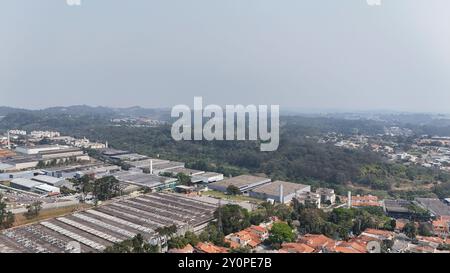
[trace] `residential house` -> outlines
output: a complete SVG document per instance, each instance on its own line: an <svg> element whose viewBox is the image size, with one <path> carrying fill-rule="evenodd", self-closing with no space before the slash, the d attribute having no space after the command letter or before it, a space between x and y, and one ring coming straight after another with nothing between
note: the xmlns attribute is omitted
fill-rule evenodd
<svg viewBox="0 0 450 273"><path fill-rule="evenodd" d="M305 235L300 237L299 242L299 243L303 243L313 248L314 248L316 253L329 252L334 252L335 250L336 245L336 241L324 235L307 234Z"/></svg>
<svg viewBox="0 0 450 273"><path fill-rule="evenodd" d="M222 247L217 246L211 243L205 243L201 242L196 245L195 250L196 252L201 253L213 254L222 253L228 253L229 251L229 249Z"/></svg>
<svg viewBox="0 0 450 273"><path fill-rule="evenodd" d="M303 243L284 243L279 251L279 253L311 253L315 252L315 249L314 248Z"/></svg>
<svg viewBox="0 0 450 273"><path fill-rule="evenodd" d="M251 226L251 227L235 233L229 235L225 238L230 244L232 248L237 247L247 247L254 248L260 245L264 240L268 239L269 235L268 229L260 226Z"/></svg>

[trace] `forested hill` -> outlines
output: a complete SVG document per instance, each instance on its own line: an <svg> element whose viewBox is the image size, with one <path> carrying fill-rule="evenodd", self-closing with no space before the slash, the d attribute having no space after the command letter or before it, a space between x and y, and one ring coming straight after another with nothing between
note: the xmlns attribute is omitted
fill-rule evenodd
<svg viewBox="0 0 450 273"><path fill-rule="evenodd" d="M151 109L139 107L138 106L126 108L112 108L99 106L95 107L84 105L74 105L76 106L60 107L54 107L38 110L32 110L7 107L0 107L0 116L5 116L11 120L11 125L14 125L14 122L18 122L18 126L22 125L25 126L44 126L51 125L50 121L52 121L56 118L72 118L72 120L79 118L87 118L92 121L92 118L108 120L113 118L136 117L145 117L159 120L168 121L170 118L170 109L160 108L162 109Z"/></svg>

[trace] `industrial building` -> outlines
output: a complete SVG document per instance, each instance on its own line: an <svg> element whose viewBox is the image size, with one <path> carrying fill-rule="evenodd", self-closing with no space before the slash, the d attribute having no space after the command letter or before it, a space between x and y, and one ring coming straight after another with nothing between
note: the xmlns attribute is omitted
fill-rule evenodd
<svg viewBox="0 0 450 273"><path fill-rule="evenodd" d="M22 146L16 147L15 151L23 154L30 155L36 155L42 152L55 151L62 149L66 149L70 147L67 146L53 145L38 145L34 146Z"/></svg>
<svg viewBox="0 0 450 273"><path fill-rule="evenodd" d="M157 176L157 175L128 171L122 171L113 174L116 179L117 179L122 183L134 185L139 187L146 188L156 191L164 189L172 188L173 189L176 185L177 179L173 178Z"/></svg>
<svg viewBox="0 0 450 273"><path fill-rule="evenodd" d="M32 191L34 187L35 187L42 184L41 182L34 181L30 179L22 178L17 178L12 180L11 179L10 186L13 188L26 191Z"/></svg>
<svg viewBox="0 0 450 273"><path fill-rule="evenodd" d="M146 159L132 161L134 160L129 160L124 162L132 167L137 168L144 170L150 170L150 173L158 175L162 173L174 173L178 170L181 172L185 172L181 169L184 169L186 163L159 159L151 158L144 158ZM196 173L194 174L197 174L197 170Z"/></svg>
<svg viewBox="0 0 450 273"><path fill-rule="evenodd" d="M41 160L60 159L77 158L75 159L83 161L87 161L89 160L89 156L85 155L83 151L81 149L77 148L70 148L66 149L62 149L54 151L47 151L39 152L39 153Z"/></svg>
<svg viewBox="0 0 450 273"><path fill-rule="evenodd" d="M79 178L85 175L89 175L93 178L100 178L121 170L119 166L114 165L110 165L102 163L91 163L89 164L84 164L61 167L51 168L43 170L46 175L58 178Z"/></svg>
<svg viewBox="0 0 450 273"><path fill-rule="evenodd" d="M432 216L437 218L438 219L444 217L450 217L450 206L446 205L441 200L432 198L416 198L415 200L418 205L419 205L430 212Z"/></svg>
<svg viewBox="0 0 450 273"><path fill-rule="evenodd" d="M180 173L184 174L191 177L194 176L203 174L206 172L197 170L181 167L183 168L176 168L165 171L168 173L171 173L172 175L176 175Z"/></svg>
<svg viewBox="0 0 450 273"><path fill-rule="evenodd" d="M81 150L77 148L67 148L66 146L50 145L43 145L41 146L23 147L19 147L15 150L20 151L20 155L18 155L5 159L0 162L0 170L5 172L10 171L15 171L36 168L40 162L46 163L53 162L59 163L64 162L68 160L74 159L76 161L89 161L90 157Z"/></svg>
<svg viewBox="0 0 450 273"><path fill-rule="evenodd" d="M0 164L0 171L5 171L3 172L11 171L24 170L29 169L36 168L39 162L39 158L36 156L28 156L24 157L22 156L19 156L3 161Z"/></svg>
<svg viewBox="0 0 450 273"><path fill-rule="evenodd" d="M38 175L33 177L32 176L31 180L47 184L48 185L56 187L60 187L64 185L66 182L66 180L45 175Z"/></svg>
<svg viewBox="0 0 450 273"><path fill-rule="evenodd" d="M151 164L156 165L169 162L169 160L165 160L159 159L158 159L151 158L142 160L134 161L125 161L125 163L135 168L139 168L142 169L146 168L150 168Z"/></svg>
<svg viewBox="0 0 450 273"><path fill-rule="evenodd" d="M276 202L285 204L291 202L294 197L299 195L305 192L311 192L311 186L301 184L293 183L282 181L275 181L273 182L264 184L264 185L257 187L253 189L249 192L249 196L252 197L264 200L272 200Z"/></svg>
<svg viewBox="0 0 450 273"><path fill-rule="evenodd" d="M102 154L109 157L117 156L121 155L130 154L130 152L128 151L112 149L113 148L107 148L105 149L101 149Z"/></svg>
<svg viewBox="0 0 450 273"><path fill-rule="evenodd" d="M390 217L398 219L409 219L414 213L415 212L411 211L411 207L412 203L410 201L398 199L396 200L390 200L386 199L385 201L384 199L384 205L383 207L386 214Z"/></svg>
<svg viewBox="0 0 450 273"><path fill-rule="evenodd" d="M48 185L49 184L39 184L33 188L33 192L40 194L47 195L55 195L60 194L60 188Z"/></svg>
<svg viewBox="0 0 450 273"><path fill-rule="evenodd" d="M12 180L11 179L10 186L12 188L25 191L33 192L35 193L47 195L58 194L60 193L60 189L56 187L40 182L29 179L23 178L17 178Z"/></svg>
<svg viewBox="0 0 450 273"><path fill-rule="evenodd" d="M207 184L215 182L221 181L224 179L224 175L219 173L213 172L205 172L205 173L194 175L192 177L191 181L194 183L203 183Z"/></svg>
<svg viewBox="0 0 450 273"><path fill-rule="evenodd" d="M112 159L123 161L136 161L148 159L148 157L147 156L134 153L131 153L127 154L123 154L111 156Z"/></svg>
<svg viewBox="0 0 450 273"><path fill-rule="evenodd" d="M321 208L321 196L320 194L309 191L305 191L295 197L298 202L305 205L306 204L310 204L314 205L318 208Z"/></svg>
<svg viewBox="0 0 450 273"><path fill-rule="evenodd" d="M251 190L257 187L265 184L270 182L272 180L269 178L261 177L249 175L242 175L236 177L230 178L222 181L209 184L208 187L213 190L224 192L227 192L228 187L232 185L238 188L241 193L247 193Z"/></svg>
<svg viewBox="0 0 450 273"><path fill-rule="evenodd" d="M157 164L153 163L153 174L157 174L166 173L166 172L170 173L173 171L171 170L177 169L184 168L185 164L186 163L181 162L177 162L172 161L165 163L161 163Z"/></svg>
<svg viewBox="0 0 450 273"><path fill-rule="evenodd" d="M315 192L321 196L321 203L325 203L334 204L336 201L336 195L334 190L333 189L325 188L317 188Z"/></svg>
<svg viewBox="0 0 450 273"><path fill-rule="evenodd" d="M6 172L15 170L15 166L11 164L3 163L0 162L0 172Z"/></svg>
<svg viewBox="0 0 450 273"><path fill-rule="evenodd" d="M5 173L0 173L0 181L8 181L15 178L28 178L30 179L35 176L44 174L45 173L40 170L34 170L30 171L15 172Z"/></svg>
<svg viewBox="0 0 450 273"><path fill-rule="evenodd" d="M0 252L19 253L65 253L69 242L75 241L80 244L82 253L101 252L107 247L140 234L150 243L161 245L165 243L165 239L156 233L155 229L177 225L177 235L183 235L186 231L201 232L214 217L214 212L217 207L213 205L174 194L162 193L154 193L126 199L118 199L106 205L60 217L43 221L39 223L6 230L0 233Z"/></svg>

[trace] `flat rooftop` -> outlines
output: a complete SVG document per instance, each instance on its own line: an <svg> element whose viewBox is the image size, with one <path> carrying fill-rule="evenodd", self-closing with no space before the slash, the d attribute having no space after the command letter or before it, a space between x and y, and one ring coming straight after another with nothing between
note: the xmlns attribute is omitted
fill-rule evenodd
<svg viewBox="0 0 450 273"><path fill-rule="evenodd" d="M180 229L189 227L198 228L214 219L214 212L218 207L201 201L186 198L181 195L165 193L153 193L131 198L115 200L105 205L60 217L46 220L35 224L5 230L0 233L0 253L8 252L13 253L64 253L68 242L75 241L81 244L81 253L102 252L107 247L140 234L149 241L158 237L155 229L175 225Z"/></svg>
<svg viewBox="0 0 450 273"><path fill-rule="evenodd" d="M24 187L31 188L44 184L41 182L39 182L24 178L16 178L11 180L11 183Z"/></svg>
<svg viewBox="0 0 450 273"><path fill-rule="evenodd" d="M242 188L248 187L254 184L269 182L270 182L270 178L261 177L250 175L241 175L218 182L212 183L209 185L213 186L217 186L225 188L230 187L228 186L233 185L241 189Z"/></svg>
<svg viewBox="0 0 450 273"><path fill-rule="evenodd" d="M182 173L189 176L200 175L204 174L205 172L203 171L191 169L182 167L183 168L177 168L171 169L168 171L175 174Z"/></svg>
<svg viewBox="0 0 450 273"><path fill-rule="evenodd" d="M410 212L410 210L411 202L406 200L384 200L385 207L387 212L396 213L406 213Z"/></svg>
<svg viewBox="0 0 450 273"><path fill-rule="evenodd" d="M107 167L116 166L114 165L110 165L103 163L89 163L87 164L83 164L67 166L59 167L55 167L46 169L43 171L54 172L74 172L88 170L94 170L94 169Z"/></svg>
<svg viewBox="0 0 450 273"><path fill-rule="evenodd" d="M134 172L123 171L121 172L115 173L113 174L120 182L145 187L151 188L155 187L160 186L166 183L175 182L177 179L159 176L150 174Z"/></svg>
<svg viewBox="0 0 450 273"><path fill-rule="evenodd" d="M70 146L62 145L56 145L50 144L46 144L44 145L26 146L20 146L17 148L26 149L50 149L48 148L55 149L66 148Z"/></svg>
<svg viewBox="0 0 450 273"><path fill-rule="evenodd" d="M45 175L38 175L31 178L31 179L35 181L41 182L49 184L55 184L59 182L64 179L58 178L57 178Z"/></svg>
<svg viewBox="0 0 450 273"><path fill-rule="evenodd" d="M35 187L36 189L41 190L47 192L59 192L60 190L59 188L46 184L40 184Z"/></svg>
<svg viewBox="0 0 450 273"><path fill-rule="evenodd" d="M151 162L153 161L153 163L152 163L154 167L160 164L168 163L169 162L168 160L156 159L150 158L148 159L136 161L128 161L124 162L134 167L139 168L146 167L150 167Z"/></svg>
<svg viewBox="0 0 450 273"><path fill-rule="evenodd" d="M218 176L223 175L223 174L215 172L205 172L201 174L196 175L199 176L200 176L204 178L210 178Z"/></svg>
<svg viewBox="0 0 450 273"><path fill-rule="evenodd" d="M310 186L301 184L282 181L273 181L275 182L268 183L258 187L251 191L257 193L261 194L265 194L275 196L279 196L280 194L280 187L282 184L283 188L283 192L284 196L292 194L297 192L298 191L302 191L308 188L310 188Z"/></svg>
<svg viewBox="0 0 450 273"><path fill-rule="evenodd" d="M113 156L125 154L129 154L131 152L127 151L114 149L110 148L105 148L107 149L103 149L99 150L101 151L103 155L108 156Z"/></svg>
<svg viewBox="0 0 450 273"><path fill-rule="evenodd" d="M111 156L111 158L116 159L123 161L136 161L145 159L149 158L147 156L134 153L130 153L132 154L124 154Z"/></svg>
<svg viewBox="0 0 450 273"><path fill-rule="evenodd" d="M155 165L153 163L153 169L156 170L168 170L178 168L184 168L185 164L186 163L180 162L170 161L166 163L162 163Z"/></svg>
<svg viewBox="0 0 450 273"><path fill-rule="evenodd" d="M75 152L82 152L82 150L78 148L62 148L57 150L43 151L39 152L40 155L46 155L59 154Z"/></svg>
<svg viewBox="0 0 450 273"><path fill-rule="evenodd" d="M3 163L8 164L16 165L17 164L32 162L37 162L40 160L37 156L33 155L29 155L31 156L24 156L14 157L10 159L4 160Z"/></svg>

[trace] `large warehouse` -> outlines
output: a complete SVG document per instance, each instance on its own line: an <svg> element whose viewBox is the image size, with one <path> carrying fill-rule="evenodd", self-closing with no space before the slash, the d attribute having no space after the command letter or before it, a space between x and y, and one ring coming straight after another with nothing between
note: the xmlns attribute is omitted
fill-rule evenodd
<svg viewBox="0 0 450 273"><path fill-rule="evenodd" d="M31 178L31 180L32 180L50 185L50 186L59 187L63 186L66 182L66 180L65 179L57 178L45 175L38 175Z"/></svg>
<svg viewBox="0 0 450 273"><path fill-rule="evenodd" d="M37 181L24 178L17 178L11 180L10 185L13 188L20 190L32 192L40 194L58 194L60 193L60 189L51 185L40 182Z"/></svg>
<svg viewBox="0 0 450 273"><path fill-rule="evenodd" d="M82 252L88 253L93 252L103 252L107 247L140 234L149 242L157 244L165 241L154 231L158 228L176 225L178 229L178 235L182 235L189 230L197 233L204 229L208 223L214 219L214 213L216 206L174 194L162 193L153 193L132 198L116 200L106 205L60 217L43 221L39 223L3 231L0 235L0 253L6 252L15 253L61 253L66 252L66 248L69 242L76 242L80 244Z"/></svg>
<svg viewBox="0 0 450 273"><path fill-rule="evenodd" d="M16 147L16 152L29 155L36 155L43 152L54 151L60 150L61 149L65 149L69 148L68 146L50 145L39 145L35 146L22 146Z"/></svg>
<svg viewBox="0 0 450 273"><path fill-rule="evenodd" d="M303 193L310 192L311 190L311 186L307 185L300 184L287 182L283 181L273 181L275 182L268 183L256 188L251 190L248 194L252 197L264 200L268 200L270 199L276 202L281 203L289 203L294 197Z"/></svg>
<svg viewBox="0 0 450 273"><path fill-rule="evenodd" d="M160 190L168 188L174 188L178 179L174 178L164 177L150 174L128 171L122 171L113 174L119 181L126 184L130 184L136 186L153 190Z"/></svg>
<svg viewBox="0 0 450 273"><path fill-rule="evenodd" d="M270 182L272 180L269 178L267 178L249 175L243 175L231 178L222 181L209 184L208 187L213 190L224 192L227 192L228 187L232 185L238 188L241 193L246 193L252 189L262 185Z"/></svg>

